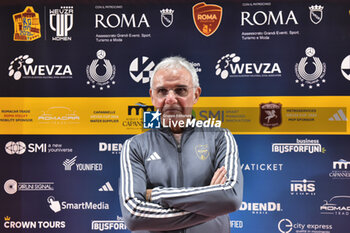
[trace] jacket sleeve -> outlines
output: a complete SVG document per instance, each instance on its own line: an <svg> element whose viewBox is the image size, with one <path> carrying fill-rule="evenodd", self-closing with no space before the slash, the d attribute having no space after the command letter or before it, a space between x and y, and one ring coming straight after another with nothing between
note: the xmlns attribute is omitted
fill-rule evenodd
<svg viewBox="0 0 350 233"><path fill-rule="evenodd" d="M184 188L171 188L157 187L152 190L151 199L153 203L156 203L166 207L175 208L202 215L215 217L235 211L240 207L242 201L243 191L243 177L240 164L237 145L235 140L230 131L226 129L222 129L216 138L216 156L215 165L216 169L225 166L227 173L227 179L226 183L222 185L218 185Z"/></svg>
<svg viewBox="0 0 350 233"><path fill-rule="evenodd" d="M180 229L206 222L214 218L205 216L174 208L165 208L161 205L145 201L146 189L146 175L142 160L139 156L137 143L132 140L134 139L129 139L124 144L122 151L120 163L121 167L121 172L119 188L119 196L122 213L125 223L129 230L141 230L162 231L166 231Z"/></svg>

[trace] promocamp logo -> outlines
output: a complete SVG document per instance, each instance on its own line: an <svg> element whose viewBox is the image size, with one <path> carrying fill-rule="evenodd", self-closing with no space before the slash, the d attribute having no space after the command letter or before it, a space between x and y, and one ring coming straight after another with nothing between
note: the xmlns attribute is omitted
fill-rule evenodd
<svg viewBox="0 0 350 233"><path fill-rule="evenodd" d="M69 65L46 65L42 64L38 65L33 64L34 59L27 55L20 55L10 62L10 66L8 67L9 73L7 74L15 80L26 79L71 79L73 74L71 69Z"/></svg>
<svg viewBox="0 0 350 233"><path fill-rule="evenodd" d="M62 229L66 227L66 222L64 221L60 221L36 220L11 220L11 217L7 216L5 217L4 218L4 228L9 229Z"/></svg>
<svg viewBox="0 0 350 233"><path fill-rule="evenodd" d="M311 154L316 153L325 153L326 149L320 144L318 139L311 139L313 140L307 139L296 139L296 143L273 143L272 146L272 152L281 153L281 154L288 153L307 153Z"/></svg>
<svg viewBox="0 0 350 233"><path fill-rule="evenodd" d="M228 77L233 78L238 78L253 77L257 78L272 77L281 77L281 69L278 63L273 63L269 62L259 63L249 62L245 63L241 62L241 58L235 53L230 53L232 54L227 54L222 57L217 61L217 65L215 67L215 72L216 76L218 76L222 79L227 79Z"/></svg>
<svg viewBox="0 0 350 233"><path fill-rule="evenodd" d="M95 203L91 202L84 202L78 203L72 202L74 203L63 201L57 201L53 196L49 196L47 199L47 201L51 210L55 213L57 213L61 211L62 210L84 210L82 211L89 210L93 210L97 211L102 210L109 210L109 204L104 202Z"/></svg>

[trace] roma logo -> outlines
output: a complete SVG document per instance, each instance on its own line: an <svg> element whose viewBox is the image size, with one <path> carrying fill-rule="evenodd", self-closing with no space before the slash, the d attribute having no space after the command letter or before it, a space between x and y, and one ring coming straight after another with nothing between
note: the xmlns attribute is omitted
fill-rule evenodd
<svg viewBox="0 0 350 233"><path fill-rule="evenodd" d="M222 16L222 11L223 13L222 7L212 4L207 4L203 2L202 2L195 5L194 5L192 9L194 22L197 28L201 34L208 37L212 35L218 28L221 22Z"/></svg>

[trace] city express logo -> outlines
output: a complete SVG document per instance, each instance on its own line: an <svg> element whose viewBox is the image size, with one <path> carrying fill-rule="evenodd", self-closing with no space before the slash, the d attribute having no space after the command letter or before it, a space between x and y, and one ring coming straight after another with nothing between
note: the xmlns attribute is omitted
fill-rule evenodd
<svg viewBox="0 0 350 233"><path fill-rule="evenodd" d="M32 41L40 38L41 36L39 14L35 12L33 7L31 6L27 6L24 11L19 13L13 14L14 28L14 35L13 37L14 41Z"/></svg>
<svg viewBox="0 0 350 233"><path fill-rule="evenodd" d="M194 22L196 27L199 31L203 35L208 37L215 33L215 32L218 28L221 22L223 9L220 6L212 4L207 4L203 2L202 2L195 5L194 5L192 9Z"/></svg>

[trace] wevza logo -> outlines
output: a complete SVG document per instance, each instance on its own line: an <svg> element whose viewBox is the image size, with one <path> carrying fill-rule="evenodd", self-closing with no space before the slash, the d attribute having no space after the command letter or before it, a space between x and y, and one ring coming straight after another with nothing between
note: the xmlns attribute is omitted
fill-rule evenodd
<svg viewBox="0 0 350 233"><path fill-rule="evenodd" d="M108 89L109 88L116 83L115 82L114 80L116 71L116 66L111 64L110 60L106 59L106 52L103 50L99 50L95 53L98 59L94 59L91 63L91 64L86 67L86 73L89 80L87 84L92 86L92 88L96 88L96 84L98 86L100 90L103 90L105 85Z"/></svg>
<svg viewBox="0 0 350 233"><path fill-rule="evenodd" d="M350 179L350 162L343 159L341 159L337 161L333 161L333 168L332 172L329 173L329 177L330 177L334 179Z"/></svg>
<svg viewBox="0 0 350 233"><path fill-rule="evenodd" d="M221 123L223 123L219 120L215 120L214 118L210 118L206 120L198 120L194 118L192 118L192 116L181 115L183 114L169 115L169 114L161 116L163 114L161 114L158 109L157 111L149 112L144 112L144 118L143 125L144 129L156 128L160 128L161 126L165 128L176 128L181 127L179 128L196 127L202 127L206 128L211 127L221 127Z"/></svg>
<svg viewBox="0 0 350 233"><path fill-rule="evenodd" d="M290 194L293 195L297 196L297 195L301 196L305 196L316 195L315 190L316 192L315 181L313 180L308 180L304 179L302 180L291 180L290 187Z"/></svg>
<svg viewBox="0 0 350 233"><path fill-rule="evenodd" d="M8 75L16 80L22 79L72 79L72 73L71 69L69 65L42 65L44 64L37 65L33 65L34 59L27 55L20 55L10 62L10 66L8 68L9 72Z"/></svg>
<svg viewBox="0 0 350 233"><path fill-rule="evenodd" d="M243 201L239 210L242 211L248 211L252 213L253 214L267 214L270 212L278 212L283 211L283 210L280 203L272 202L258 203L245 202Z"/></svg>
<svg viewBox="0 0 350 233"><path fill-rule="evenodd" d="M119 154L121 153L123 144L121 143L112 143L100 142L99 145L99 151L102 152L111 152L113 154Z"/></svg>
<svg viewBox="0 0 350 233"><path fill-rule="evenodd" d="M291 9L288 13L281 11L276 12L270 11L258 11L254 12L242 11L241 14L241 26L245 26L248 25L253 26L274 25L287 25L291 24L298 25L298 22L294 13Z"/></svg>
<svg viewBox="0 0 350 233"><path fill-rule="evenodd" d="M259 63L249 62L245 63L241 62L241 58L235 53L230 53L232 54L227 54L222 57L217 61L217 65L215 67L215 74L221 78L226 79L229 77L235 78L248 77L255 77L259 78L270 77L281 77L281 69L278 63L273 63L269 62Z"/></svg>
<svg viewBox="0 0 350 233"><path fill-rule="evenodd" d="M145 28L145 27L149 29L150 25L146 16L144 13L140 15L134 13L130 14L126 14L122 13L123 14L111 14L107 15L101 14L95 14L95 28Z"/></svg>
<svg viewBox="0 0 350 233"><path fill-rule="evenodd" d="M342 215L349 216L350 212L350 196L345 195L341 195L339 196L335 196L333 197L329 200L324 200L324 204L320 206L320 208L321 214L330 215Z"/></svg>
<svg viewBox="0 0 350 233"><path fill-rule="evenodd" d="M281 233L290 233L293 229L298 233L306 232L319 233L330 233L330 231L328 231L333 229L333 225L331 225L315 223L309 224L311 223L305 223L295 222L293 223L290 219L286 218L287 219L281 219L278 223L278 228Z"/></svg>
<svg viewBox="0 0 350 233"><path fill-rule="evenodd" d="M58 229L65 228L66 226L66 222L64 221L49 221L29 220L11 220L11 217L7 216L5 217L4 218L4 228L9 229Z"/></svg>
<svg viewBox="0 0 350 233"><path fill-rule="evenodd" d="M109 210L109 204L101 201L102 202L97 203L91 202L85 201L87 202L82 202L78 203L74 202L60 201L62 202L55 200L56 199L52 196L47 197L47 201L49 204L50 209L55 213L59 212L62 210Z"/></svg>
<svg viewBox="0 0 350 233"><path fill-rule="evenodd" d="M58 152L65 153L69 153L73 152L73 148L64 148L62 144L54 143L51 144L47 143L28 143L27 146L24 142L20 141L14 142L15 141L10 141L5 144L5 150L7 154L12 155L16 154L19 155L26 153L24 152L33 153L60 153Z"/></svg>
<svg viewBox="0 0 350 233"><path fill-rule="evenodd" d="M53 191L54 189L54 182L17 182L17 181L13 179L8 179L4 184L4 189L6 193L10 194L14 194L18 191Z"/></svg>
<svg viewBox="0 0 350 233"><path fill-rule="evenodd" d="M40 116L39 114L38 119L39 123L62 123L77 123L80 121L80 117L76 114L76 112L66 107L51 107L46 110L47 111L42 111Z"/></svg>
<svg viewBox="0 0 350 233"><path fill-rule="evenodd" d="M307 153L311 154L316 153L325 153L326 150L325 147L322 147L318 139L311 140L309 139L296 139L296 143L273 143L272 146L272 152L281 153L281 154L286 153Z"/></svg>
<svg viewBox="0 0 350 233"><path fill-rule="evenodd" d="M270 171L273 172L282 171L283 168L283 164L277 164L259 163L254 163L248 164L242 163L241 165L241 169L245 171L257 171L266 172Z"/></svg>
<svg viewBox="0 0 350 233"><path fill-rule="evenodd" d="M300 63L296 63L295 67L295 71L297 78L295 81L296 83L300 84L301 87L308 86L310 90L311 88L312 90L314 84L317 87L319 87L321 82L324 83L326 82L325 78L324 78L326 70L326 64L321 62L319 58L314 56L316 52L314 48L310 47L308 47L305 51L305 53L307 57L302 57L299 62ZM307 67L311 66L313 68L308 68L308 71L305 67L309 64L311 64Z"/></svg>
<svg viewBox="0 0 350 233"><path fill-rule="evenodd" d="M56 32L56 36L51 38L54 41L71 41L72 39L73 38L68 36L68 32L72 29L73 25L73 15L74 11L73 10L73 6L62 6L58 9L49 9L49 22L51 30L55 31Z"/></svg>
<svg viewBox="0 0 350 233"><path fill-rule="evenodd" d="M62 164L64 166L64 170L67 171L71 171L73 166L74 164L77 171L102 171L103 169L103 164L101 163L75 163L77 159L78 156L74 156L73 158L64 160Z"/></svg>
<svg viewBox="0 0 350 233"><path fill-rule="evenodd" d="M127 230L127 228L123 219L123 217L117 216L116 220L92 220L91 226L91 230L105 231L106 230Z"/></svg>

